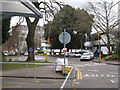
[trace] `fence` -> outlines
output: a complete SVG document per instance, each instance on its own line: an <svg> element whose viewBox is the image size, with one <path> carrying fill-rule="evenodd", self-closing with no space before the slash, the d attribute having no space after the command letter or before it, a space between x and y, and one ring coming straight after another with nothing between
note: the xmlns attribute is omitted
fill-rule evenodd
<svg viewBox="0 0 120 90"><path fill-rule="evenodd" d="M36 71L37 73L36 69L36 65L43 65L50 66L54 66L54 80L56 78L55 73L56 73L55 69L56 69L57 64L45 63L27 63L13 62L0 62L2 64L22 64L26 65L26 79L28 76L28 65L35 65L34 70L34 78L36 78ZM73 84L72 83L74 76L74 66L72 65L66 65L68 66L72 66L69 73L68 74L65 79L61 87L60 86L60 90L61 90L65 87L67 80L68 82L68 88L71 88L69 87ZM61 66L60 63L59 66ZM63 63L62 65L64 65ZM70 86L70 84L71 84L71 85Z"/></svg>

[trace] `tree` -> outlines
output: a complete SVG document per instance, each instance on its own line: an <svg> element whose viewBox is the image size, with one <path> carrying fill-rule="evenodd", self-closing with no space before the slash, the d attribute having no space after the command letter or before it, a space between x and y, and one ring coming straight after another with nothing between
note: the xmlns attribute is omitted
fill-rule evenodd
<svg viewBox="0 0 120 90"><path fill-rule="evenodd" d="M28 56L27 61L35 61L34 56L34 47L35 49L34 41L35 29L39 20L39 18L35 18L33 21L28 17L26 17L26 21L28 26L28 29L29 31L26 39L28 52ZM38 2L33 2L33 3L37 9L39 9L43 14L44 12L45 18L45 20L49 21L49 19L47 18L54 16L55 11L57 11L57 8L54 6L52 5L57 4L61 9L61 3L54 1L49 0L49 3L47 2L44 1L46 0ZM31 47L33 50L31 53L29 50ZM41 6L44 5L44 7Z"/></svg>
<svg viewBox="0 0 120 90"><path fill-rule="evenodd" d="M2 44L5 43L6 39L7 41L10 35L9 34L10 26L10 22L11 18L3 20L2 21Z"/></svg>
<svg viewBox="0 0 120 90"><path fill-rule="evenodd" d="M104 41L102 38L101 36L101 38L104 43L107 47L108 51L108 53L111 53L110 46L112 42L112 41L114 38L110 36L110 32L118 25L119 20L117 16L118 16L119 9L116 13L114 9L115 7L118 3L117 1L117 3L111 2L106 2L102 1L100 2L93 3L89 2L88 4L89 8L87 9L92 13L94 13L95 19L94 17L94 22L93 26L97 32L98 28L100 31L106 35L107 39L107 41Z"/></svg>
<svg viewBox="0 0 120 90"><path fill-rule="evenodd" d="M8 40L9 36L11 36L9 35L9 30L10 30L10 20L11 20L11 18L8 19L2 20L2 43L0 43L0 46L1 46L2 44L5 43L7 39ZM0 56L2 55L2 59L4 61L6 60L3 53L2 54L0 53L1 54ZM2 48L0 47L1 49L2 50ZM1 28L1 25L0 25ZM1 20L0 20L1 21ZM1 51L2 52L2 51Z"/></svg>
<svg viewBox="0 0 120 90"><path fill-rule="evenodd" d="M66 32L69 32L72 38L70 43L67 46L68 50L70 48L80 48L81 44L80 43L81 40L80 40L82 37L84 42L85 40L84 41L85 33L90 34L91 31L92 21L91 21L93 17L93 15L89 15L84 9L76 9L68 5L65 5L64 7L60 9L60 10L55 16L52 22L49 22L49 23L45 25L45 37L48 37L48 33L49 25L50 24L52 23L51 32L51 48L58 48L62 49L63 47L64 46L60 43L58 38L61 32L63 32L64 28L68 31ZM78 34L74 34L75 30L77 33ZM91 19L90 21L88 17L92 18Z"/></svg>
<svg viewBox="0 0 120 90"><path fill-rule="evenodd" d="M118 31L117 34L115 43L114 48L115 46L115 53L119 55L120 55L120 31Z"/></svg>

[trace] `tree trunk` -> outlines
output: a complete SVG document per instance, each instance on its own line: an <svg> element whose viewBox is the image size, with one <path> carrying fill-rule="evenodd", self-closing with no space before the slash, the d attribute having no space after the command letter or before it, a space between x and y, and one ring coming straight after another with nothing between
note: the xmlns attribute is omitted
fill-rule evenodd
<svg viewBox="0 0 120 90"><path fill-rule="evenodd" d="M107 37L108 41L107 44L108 54L112 53L111 52L110 47L110 39L111 38Z"/></svg>
<svg viewBox="0 0 120 90"><path fill-rule="evenodd" d="M35 61L34 56L34 47L35 49L34 41L35 31L37 24L39 20L39 18L35 18L35 19L32 23L28 17L26 17L26 21L28 26L28 34L26 40L27 44L28 56L28 57L26 61ZM29 51L30 48L32 48L32 52Z"/></svg>
<svg viewBox="0 0 120 90"><path fill-rule="evenodd" d="M108 31L106 35L107 37L107 44L108 54L112 53L111 52L110 47L110 39Z"/></svg>
<svg viewBox="0 0 120 90"><path fill-rule="evenodd" d="M26 39L27 44L28 56L27 61L35 61L34 56L34 33L35 31L31 28L29 31L28 35ZM29 50L31 47L33 49L31 53Z"/></svg>

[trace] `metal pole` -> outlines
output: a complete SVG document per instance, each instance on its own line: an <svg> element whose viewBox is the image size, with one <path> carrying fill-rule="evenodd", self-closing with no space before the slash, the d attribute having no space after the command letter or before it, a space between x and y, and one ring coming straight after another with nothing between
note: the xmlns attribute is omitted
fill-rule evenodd
<svg viewBox="0 0 120 90"><path fill-rule="evenodd" d="M70 77L71 75L71 83L70 83L72 87L72 76L73 72L72 70Z"/></svg>
<svg viewBox="0 0 120 90"><path fill-rule="evenodd" d="M26 62L26 79L28 76L28 64Z"/></svg>
<svg viewBox="0 0 120 90"><path fill-rule="evenodd" d="M68 88L70 88L70 75L69 77L68 84Z"/></svg>
<svg viewBox="0 0 120 90"><path fill-rule="evenodd" d="M81 56L82 54L82 37L81 39Z"/></svg>
<svg viewBox="0 0 120 90"><path fill-rule="evenodd" d="M55 73L56 65L54 65L54 80L55 78Z"/></svg>
<svg viewBox="0 0 120 90"><path fill-rule="evenodd" d="M35 65L34 76L35 79L36 77L36 63Z"/></svg>
<svg viewBox="0 0 120 90"><path fill-rule="evenodd" d="M66 29L64 29L64 36L63 34L64 38L64 50L66 48L65 39L65 35ZM64 54L64 76L65 74L65 52Z"/></svg>
<svg viewBox="0 0 120 90"><path fill-rule="evenodd" d="M72 74L71 83L73 82L74 78L74 65L73 67ZM73 85L71 85L71 86L72 86Z"/></svg>
<svg viewBox="0 0 120 90"><path fill-rule="evenodd" d="M49 25L49 34L47 46L46 57L46 62L48 62L48 48L50 40L50 37L51 25Z"/></svg>

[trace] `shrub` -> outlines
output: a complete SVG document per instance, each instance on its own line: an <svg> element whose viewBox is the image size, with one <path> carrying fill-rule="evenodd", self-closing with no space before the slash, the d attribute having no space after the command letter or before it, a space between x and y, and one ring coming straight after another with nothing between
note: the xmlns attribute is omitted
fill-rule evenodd
<svg viewBox="0 0 120 90"><path fill-rule="evenodd" d="M120 59L120 56L116 54L112 54L114 55L110 55L106 57L105 58L106 61L111 60L116 60Z"/></svg>

